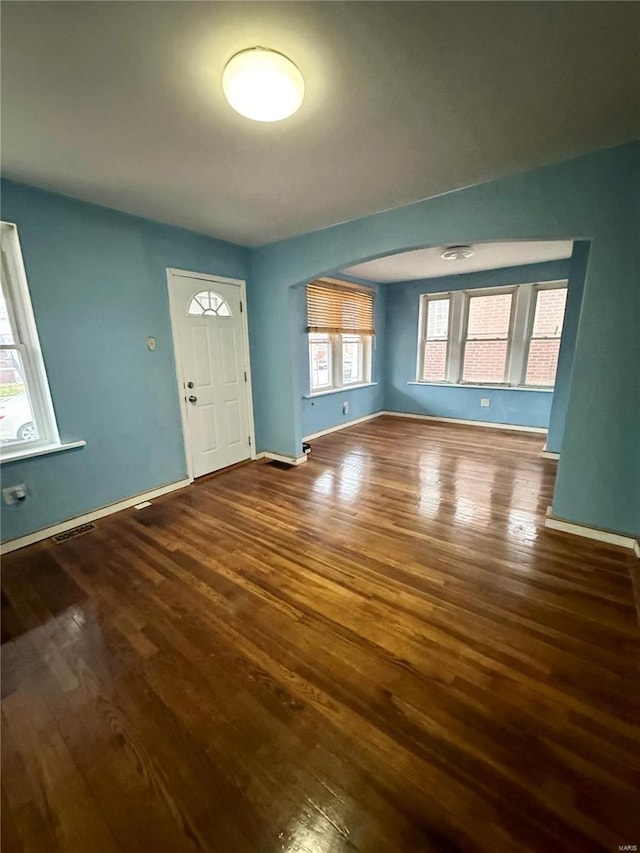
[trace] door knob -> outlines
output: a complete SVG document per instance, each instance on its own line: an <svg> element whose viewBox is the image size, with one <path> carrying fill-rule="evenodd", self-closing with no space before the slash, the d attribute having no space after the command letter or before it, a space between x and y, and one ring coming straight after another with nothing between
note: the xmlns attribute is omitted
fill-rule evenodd
<svg viewBox="0 0 640 853"><path fill-rule="evenodd" d="M188 381L190 382L187 382L187 388L192 389L194 387L194 383L192 381Z"/></svg>
<svg viewBox="0 0 640 853"><path fill-rule="evenodd" d="M191 395L188 397L188 401L192 403L196 403L197 401L197 397L193 395Z"/></svg>

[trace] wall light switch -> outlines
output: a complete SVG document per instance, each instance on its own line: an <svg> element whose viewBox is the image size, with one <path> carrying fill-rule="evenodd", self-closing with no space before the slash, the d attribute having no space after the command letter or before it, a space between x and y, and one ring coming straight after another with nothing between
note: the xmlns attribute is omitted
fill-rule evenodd
<svg viewBox="0 0 640 853"><path fill-rule="evenodd" d="M481 407L490 407L490 398L481 398L480 403Z"/></svg>

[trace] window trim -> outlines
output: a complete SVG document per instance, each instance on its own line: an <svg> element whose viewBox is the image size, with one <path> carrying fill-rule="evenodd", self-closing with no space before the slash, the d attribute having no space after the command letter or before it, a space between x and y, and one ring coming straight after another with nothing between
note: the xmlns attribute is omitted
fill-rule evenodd
<svg viewBox="0 0 640 853"><path fill-rule="evenodd" d="M17 343L1 345L3 349L17 349L21 351L29 400L33 416L39 432L39 438L28 442L0 443L0 457L15 459L31 455L45 448L52 450L61 446L61 442L29 290L17 228L15 224L2 221L0 225L1 231L1 259L9 313L16 332Z"/></svg>
<svg viewBox="0 0 640 853"><path fill-rule="evenodd" d="M338 388L348 388L364 384L370 383L371 379L371 362L372 340L373 336L361 334L344 334L336 336L341 339L339 343L340 355L340 364L339 383ZM347 382L343 380L344 359L343 355L344 337L357 337L361 339L362 347L362 374L360 378Z"/></svg>
<svg viewBox="0 0 640 853"><path fill-rule="evenodd" d="M341 393L348 391L352 391L360 389L369 388L377 386L380 383L374 381L357 384L344 386L339 388L329 388L329 389L313 393L306 393L302 395L302 399L309 400L314 399L318 397ZM419 384L426 384L424 383L416 383Z"/></svg>
<svg viewBox="0 0 640 853"><path fill-rule="evenodd" d="M563 288L557 286L557 282L534 283L530 298L528 321L523 350L523 360L521 381L520 383L521 387L529 389L545 389L554 390L555 386L555 378L553 385L541 385L527 384L526 379L531 343L534 339L533 335L533 331L538 294L545 290L566 289L567 295L565 302L565 312L563 316L562 328L558 337L534 338L537 340L558 340L561 347L562 336L564 329L566 316L568 296L568 289L566 281ZM560 350L557 357L559 361ZM557 364L556 366L556 376L557 374Z"/></svg>
<svg viewBox="0 0 640 853"><path fill-rule="evenodd" d="M29 442L17 446L13 445L15 449L12 451L7 450L0 458L0 465L5 465L12 462L56 453L85 447L87 444L86 440L79 440L55 445L33 446L36 442Z"/></svg>
<svg viewBox="0 0 640 853"><path fill-rule="evenodd" d="M308 282L306 287L307 301L307 347L309 364L308 371L308 388L310 397L328 393L372 384L373 352L375 335L376 297L375 288L351 282L327 277ZM324 290L329 294L359 294L360 298L366 296L370 314L370 323L365 327L360 323L360 329L350 327L342 314L342 325L339 323L321 327L313 322L312 308L317 307L320 302L309 303L309 289ZM311 334L326 335L329 341L330 353L331 380L330 384L314 387L312 383ZM358 337L362 339L362 376L356 380L343 382L343 337Z"/></svg>
<svg viewBox="0 0 640 853"><path fill-rule="evenodd" d="M429 303L433 301L444 301L445 299L449 302L445 365L445 376L449 377L449 361L452 344L453 312L453 293L450 291L436 294L423 294L420 299L419 318L419 341L417 357L416 377L424 373L424 364L426 345L428 341L427 335ZM423 380L424 381L434 381L432 380Z"/></svg>
<svg viewBox="0 0 640 853"><path fill-rule="evenodd" d="M463 387L482 387L502 389L546 390L553 391L556 385L525 385L527 365L535 312L537 293L542 290L567 289L568 284L567 278L546 282L534 282L512 285L420 294L417 356L416 367L416 383ZM470 299L477 296L498 295L502 293L513 293L512 301L504 382L462 381L464 353L467 341ZM446 378L441 381L424 379L424 348L426 337L428 302L446 299L450 299Z"/></svg>
<svg viewBox="0 0 640 853"><path fill-rule="evenodd" d="M463 327L457 384L464 385L493 385L499 387L515 384L510 381L513 374L512 365L513 344L519 295L518 286L507 286L492 288L478 288L471 290L462 291L464 297L463 316ZM490 342L507 340L507 350L505 360L505 367L502 382L493 380L485 382L463 380L464 362L468 340L468 331L471 300L478 297L505 295L510 293L512 297L508 329L506 338L488 338L472 339Z"/></svg>
<svg viewBox="0 0 640 853"><path fill-rule="evenodd" d="M342 377L342 355L343 335L339 333L332 334L326 333L307 333L307 346L309 362L309 396L311 397L329 393L333 391L347 390L354 388L372 384L373 340L373 335L346 333L345 336L352 337L361 337L363 342L363 375L360 379L345 383ZM331 347L331 371L332 383L327 385L314 387L312 383L311 346L310 334L327 334Z"/></svg>
<svg viewBox="0 0 640 853"><path fill-rule="evenodd" d="M336 343L334 339L339 336L327 333L309 332L307 335L307 344L309 363L309 385L310 393L321 393L326 392L335 388L334 381L336 365L336 359L335 355ZM311 349L312 345L323 342L311 340L311 335L323 335L327 337L330 353L328 361L330 369L329 372L330 382L325 385L313 386L312 377L313 367L312 369Z"/></svg>

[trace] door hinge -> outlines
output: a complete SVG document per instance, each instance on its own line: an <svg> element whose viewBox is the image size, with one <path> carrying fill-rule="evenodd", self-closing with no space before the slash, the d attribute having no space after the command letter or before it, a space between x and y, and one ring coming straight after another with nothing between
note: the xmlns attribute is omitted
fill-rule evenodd
<svg viewBox="0 0 640 853"><path fill-rule="evenodd" d="M243 303L244 302L240 301L240 313L243 313Z"/></svg>
<svg viewBox="0 0 640 853"><path fill-rule="evenodd" d="M251 436L248 437L248 442L249 446L252 446Z"/></svg>
<svg viewBox="0 0 640 853"><path fill-rule="evenodd" d="M248 372L244 371L244 381L247 382L247 373Z"/></svg>

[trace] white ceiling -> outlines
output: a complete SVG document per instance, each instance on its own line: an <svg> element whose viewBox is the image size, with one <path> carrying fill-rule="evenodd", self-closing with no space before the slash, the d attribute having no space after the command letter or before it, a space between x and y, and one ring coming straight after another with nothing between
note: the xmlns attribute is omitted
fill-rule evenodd
<svg viewBox="0 0 640 853"><path fill-rule="evenodd" d="M488 179L633 138L638 127L637 56L639 4L608 2L575 3L507 2L3 2L2 7L2 155L5 174L15 179L249 245L261 244ZM238 50L258 44L289 54L306 78L307 97L294 117L277 124L252 123L233 112L222 96L220 81L225 62Z"/></svg>
<svg viewBox="0 0 640 853"><path fill-rule="evenodd" d="M447 261L440 257L446 246L429 248L395 254L346 268L342 271L349 275L370 281L385 283L407 281L502 268L569 258L572 252L572 241L510 241L473 244L474 257L458 261Z"/></svg>

